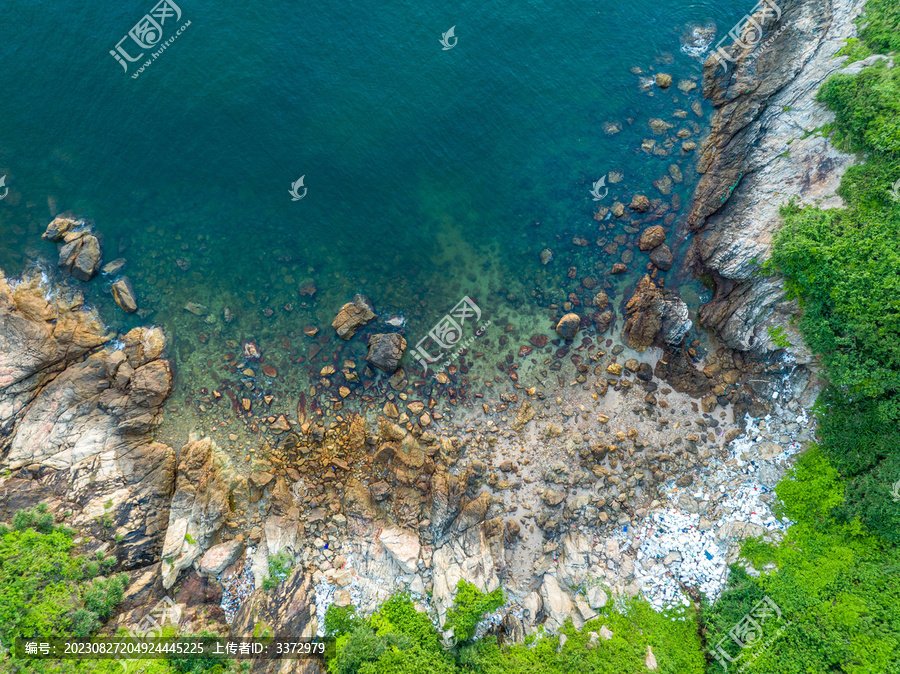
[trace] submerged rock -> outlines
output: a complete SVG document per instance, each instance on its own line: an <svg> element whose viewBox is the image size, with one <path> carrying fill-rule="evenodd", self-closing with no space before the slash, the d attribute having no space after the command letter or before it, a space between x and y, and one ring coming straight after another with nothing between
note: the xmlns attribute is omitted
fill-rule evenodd
<svg viewBox="0 0 900 674"><path fill-rule="evenodd" d="M555 328L557 333L562 337L568 341L573 339L579 330L581 318L577 314L569 313L562 317Z"/></svg>

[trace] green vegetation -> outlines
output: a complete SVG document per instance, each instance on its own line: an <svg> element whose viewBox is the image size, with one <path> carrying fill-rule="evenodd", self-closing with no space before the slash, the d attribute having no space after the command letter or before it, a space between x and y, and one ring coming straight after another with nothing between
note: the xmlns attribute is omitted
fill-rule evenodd
<svg viewBox="0 0 900 674"><path fill-rule="evenodd" d="M454 605L448 612L444 629L454 631L454 640L457 644L468 641L474 637L477 625L485 614L495 611L507 602L503 592L499 587L489 594L484 594L474 585L460 578Z"/></svg>
<svg viewBox="0 0 900 674"><path fill-rule="evenodd" d="M826 211L789 204L783 209L784 226L775 239L769 270L784 274L790 293L802 303L798 326L807 345L821 357L829 383L815 407L820 444L808 450L777 488L776 513L794 522L779 545L746 540L741 552L761 574L756 579L734 565L727 589L715 605L703 607L704 637L711 653L719 642L736 667L755 674L826 672L882 673L900 671L900 500L891 494L900 479L900 256L895 242L900 228L900 203L891 198L891 188L900 178L900 71L878 63L856 75L836 75L823 84L817 97L836 113L835 123L826 129L840 149L862 153L866 162L847 170L839 190L848 208ZM861 25L861 40L849 44L845 52L857 57L900 47L900 5L893 0L869 0ZM766 596L782 613L764 622L762 638L743 650L728 634ZM718 662L710 661L708 673L722 671Z"/></svg>
<svg viewBox="0 0 900 674"><path fill-rule="evenodd" d="M833 514L844 499L844 483L817 446L801 456L791 473L776 488L785 515L794 522L779 547L754 544L755 564L773 562L778 569L753 579L737 566L732 568L728 589L714 606L704 608L706 646L711 652L724 637L723 648L733 658L742 651L727 633L767 595L782 612L780 620L774 615L763 624L763 637L756 646L746 648L734 665L748 664L748 671L759 674L797 674L832 671L877 673L898 671L900 661L900 549L886 544L857 520L847 521ZM714 660L709 665L708 674L722 670Z"/></svg>
<svg viewBox="0 0 900 674"><path fill-rule="evenodd" d="M73 532L65 527L57 527L51 514L43 503L37 508L19 511L13 518L13 529L0 528L0 644L8 648L17 636L62 637L66 635L87 636L96 630L109 615L120 600L127 585L127 575L98 577L114 564L116 560L99 555L93 559L73 554Z"/></svg>
<svg viewBox="0 0 900 674"><path fill-rule="evenodd" d="M793 346L784 334L784 328L780 326L776 327L771 327L767 329L767 332L777 347L782 348L787 348Z"/></svg>
<svg viewBox="0 0 900 674"><path fill-rule="evenodd" d="M524 644L499 646L494 636L472 641L475 626L486 612L496 610L503 591L485 594L469 583L460 582L454 607L449 610L445 628L452 624L457 631L455 648L444 649L439 633L425 614L417 612L409 596L401 594L390 599L370 618L358 618L352 609L329 609L325 618L326 631L337 636L333 649L328 655L328 671L332 674L459 674L532 674L614 674L643 671L647 646L651 647L659 663L659 672L670 674L687 674L704 672L705 661L698 635L696 618L690 610L658 613L644 601L633 599L619 609L609 606L579 631L569 622L560 631L566 637L562 647L559 636L533 635ZM592 633L605 626L613 632L612 638L592 644Z"/></svg>
<svg viewBox="0 0 900 674"><path fill-rule="evenodd" d="M263 581L263 588L267 591L274 589L275 586L287 578L293 565L293 560L290 554L287 550L283 550L270 558L268 562L268 575Z"/></svg>

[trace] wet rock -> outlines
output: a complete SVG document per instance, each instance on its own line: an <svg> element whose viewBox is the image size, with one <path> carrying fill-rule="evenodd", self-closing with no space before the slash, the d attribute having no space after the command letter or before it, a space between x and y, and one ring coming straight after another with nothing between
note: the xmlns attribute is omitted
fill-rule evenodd
<svg viewBox="0 0 900 674"><path fill-rule="evenodd" d="M618 376L622 374L623 368L622 364L612 363L607 366L606 370L610 375Z"/></svg>
<svg viewBox="0 0 900 674"><path fill-rule="evenodd" d="M712 413L716 408L718 404L716 396L711 395L704 397L701 401L701 407L704 413Z"/></svg>
<svg viewBox="0 0 900 674"><path fill-rule="evenodd" d="M666 344L679 344L691 326L686 305L673 291L660 290L646 274L637 285L635 293L626 305L626 313L627 317L623 331L623 335L628 345L637 350L642 351L651 346L659 335Z"/></svg>
<svg viewBox="0 0 900 674"><path fill-rule="evenodd" d="M642 232L639 242L639 247L641 251L647 251L656 247L665 242L666 236L665 231L662 226L656 225L649 227Z"/></svg>
<svg viewBox="0 0 900 674"><path fill-rule="evenodd" d="M627 270L627 265L620 263L615 263L612 268L610 273L614 275L625 273Z"/></svg>
<svg viewBox="0 0 900 674"><path fill-rule="evenodd" d="M646 212L650 207L649 199L643 195L636 194L633 197L628 207L630 209L637 212Z"/></svg>
<svg viewBox="0 0 900 674"><path fill-rule="evenodd" d="M654 133L658 134L663 133L667 131L673 127L673 125L659 118L651 118L649 121L649 125Z"/></svg>
<svg viewBox="0 0 900 674"><path fill-rule="evenodd" d="M638 368L636 374L637 378L643 381L647 382L651 381L653 375L653 371L651 366L647 363L641 363Z"/></svg>
<svg viewBox="0 0 900 674"><path fill-rule="evenodd" d="M80 220L65 216L57 216L47 227L45 231L42 235L42 239L46 241L57 241L70 231L85 224L85 221Z"/></svg>
<svg viewBox="0 0 900 674"><path fill-rule="evenodd" d="M106 264L101 268L101 272L105 274L111 275L115 275L125 266L126 262L126 258L119 258Z"/></svg>
<svg viewBox="0 0 900 674"><path fill-rule="evenodd" d="M338 313L332 321L332 325L340 339L349 340L354 336L358 329L375 318L375 314L370 301L363 295L357 293L351 301L343 305Z"/></svg>
<svg viewBox="0 0 900 674"><path fill-rule="evenodd" d="M672 76L667 74L661 73L657 73L655 77L655 81L658 87L665 89L669 88L672 83Z"/></svg>
<svg viewBox="0 0 900 674"><path fill-rule="evenodd" d="M98 270L101 262L101 253L99 241L96 237L90 234L85 234L60 247L58 266L65 272L70 274L75 278L85 282L91 280Z"/></svg>
<svg viewBox="0 0 900 674"><path fill-rule="evenodd" d="M406 339L396 333L373 334L369 339L366 361L385 372L394 373L397 369L407 344Z"/></svg>
<svg viewBox="0 0 900 674"><path fill-rule="evenodd" d="M134 313L137 309L137 304L133 289L129 279L126 277L122 277L111 285L113 298L117 305L127 313Z"/></svg>
<svg viewBox="0 0 900 674"><path fill-rule="evenodd" d="M536 348L542 348L548 344L549 338L547 335L541 334L534 334L529 338L529 342Z"/></svg>
<svg viewBox="0 0 900 674"><path fill-rule="evenodd" d="M662 271L667 271L672 268L674 261L674 257L671 251L667 245L663 243L655 248L650 253L650 259L653 264Z"/></svg>
<svg viewBox="0 0 900 674"><path fill-rule="evenodd" d="M592 301L595 307L599 309L603 309L607 307L609 303L609 299L607 294L602 291L593 296Z"/></svg>
<svg viewBox="0 0 900 674"><path fill-rule="evenodd" d="M557 506L565 500L566 494L563 492L551 489L544 489L540 494L541 498L544 502L546 504L550 506Z"/></svg>
<svg viewBox="0 0 900 674"><path fill-rule="evenodd" d="M542 264L547 265L553 258L553 252L549 249L546 248L541 251L540 258Z"/></svg>
<svg viewBox="0 0 900 674"><path fill-rule="evenodd" d="M568 341L573 340L579 330L581 318L576 314L572 313L568 313L561 318L556 327L556 332L562 337Z"/></svg>
<svg viewBox="0 0 900 674"><path fill-rule="evenodd" d="M512 425L513 430L517 431L521 431L529 421L533 419L535 415L535 411L530 401L524 400L521 404L518 410L514 421Z"/></svg>
<svg viewBox="0 0 900 674"><path fill-rule="evenodd" d="M607 310L594 312L591 317L598 334L603 334L609 329L613 316L612 310L608 309Z"/></svg>

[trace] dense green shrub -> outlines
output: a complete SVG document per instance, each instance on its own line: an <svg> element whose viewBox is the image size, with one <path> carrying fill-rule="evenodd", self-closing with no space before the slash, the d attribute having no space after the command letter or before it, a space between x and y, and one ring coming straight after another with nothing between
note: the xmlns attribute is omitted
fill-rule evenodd
<svg viewBox="0 0 900 674"><path fill-rule="evenodd" d="M846 489L838 474L817 446L806 452L776 489L782 512L794 520L781 545L770 549L777 569L753 579L735 566L727 589L714 606L704 608L705 637L709 652L725 636L724 648L731 657L741 654L734 667L744 666L753 674L799 674L834 671L880 673L900 670L900 551L894 546L887 546L857 521L835 516ZM763 624L763 639L754 647L742 650L727 634L763 596L772 599L782 616ZM707 673L723 671L717 661L711 659Z"/></svg>
<svg viewBox="0 0 900 674"><path fill-rule="evenodd" d="M481 591L474 585L460 578L457 587L457 592L453 606L448 612L444 627L448 630L453 630L456 643L467 641L474 637L476 628L485 614L492 612L501 607L506 600L501 587L488 594Z"/></svg>

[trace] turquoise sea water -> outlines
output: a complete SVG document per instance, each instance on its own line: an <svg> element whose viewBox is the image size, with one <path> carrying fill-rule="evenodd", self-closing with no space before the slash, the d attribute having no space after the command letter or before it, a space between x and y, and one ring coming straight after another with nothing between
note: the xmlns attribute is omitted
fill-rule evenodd
<svg viewBox="0 0 900 674"><path fill-rule="evenodd" d="M674 188L685 206L693 186L692 155L683 156L677 145L667 158L640 152L642 139L664 140L685 127L696 142L702 120L689 109L700 89L685 94L674 85L683 78L699 82L701 61L679 49L691 26L712 21L724 32L751 6L738 0L600 2L318 3L177 1L182 18L169 17L163 27L163 41L189 21L190 25L135 79L138 61L126 73L109 52L156 3L8 0L0 27L0 166L11 192L0 204L0 266L14 274L39 257L55 259L55 248L38 237L55 213L69 211L92 219L103 238L104 262L122 256L145 315L126 317L109 300L107 278L86 285L88 298L116 328L149 321L163 324L172 336L182 390L189 393L232 342L255 338L268 351L289 340L279 366L283 371L308 349L300 327L314 323L331 336L330 318L356 291L369 295L379 315L404 314L411 343L467 293L491 316L539 315L538 329L549 326L548 304L561 305L587 274L601 279L618 258L597 247L596 207L640 193L663 198L650 184L676 162L686 179ZM634 68L674 75L671 89L642 91ZM591 200L589 187L612 170L625 175L600 205ZM209 306L211 318L207 323L182 309L187 300ZM655 116L675 125L668 134L654 135L647 124ZM637 273L613 279L616 304ZM303 175L305 198L293 202L288 190ZM458 42L444 50L439 39L453 25ZM555 261L541 266L538 253L549 246ZM341 356L364 354L361 345L347 345ZM311 279L318 290L312 297L298 292ZM635 270L642 271L647 256L635 251ZM621 133L605 134L605 122L621 124ZM230 324L221 319L225 305L238 317ZM306 384L307 370L296 369L295 385ZM591 246L573 246L572 237L585 237ZM675 247L677 221L668 238Z"/></svg>

